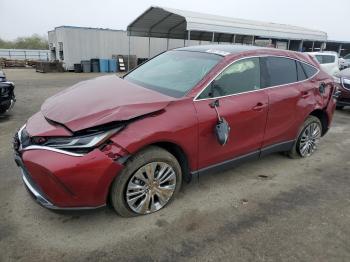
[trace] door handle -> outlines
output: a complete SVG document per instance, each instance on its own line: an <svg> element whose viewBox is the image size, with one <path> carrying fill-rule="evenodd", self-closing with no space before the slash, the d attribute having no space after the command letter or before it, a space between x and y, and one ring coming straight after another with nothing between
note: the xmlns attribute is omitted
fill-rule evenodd
<svg viewBox="0 0 350 262"><path fill-rule="evenodd" d="M262 103L260 102L256 104L252 109L252 110L256 111L260 111L266 106Z"/></svg>

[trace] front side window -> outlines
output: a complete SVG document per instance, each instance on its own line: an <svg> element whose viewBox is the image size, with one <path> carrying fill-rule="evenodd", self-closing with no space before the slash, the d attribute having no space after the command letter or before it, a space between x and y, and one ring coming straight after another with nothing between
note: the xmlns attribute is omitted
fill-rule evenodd
<svg viewBox="0 0 350 262"><path fill-rule="evenodd" d="M241 93L260 89L260 67L259 58L247 58L235 62L229 66L219 75L209 85L199 96L198 99L211 98Z"/></svg>
<svg viewBox="0 0 350 262"><path fill-rule="evenodd" d="M125 80L133 82L146 88L151 89L170 96L178 98L183 96L197 84L214 66L218 64L223 57L219 55L199 52L181 51L168 51L152 59L134 70L124 77Z"/></svg>

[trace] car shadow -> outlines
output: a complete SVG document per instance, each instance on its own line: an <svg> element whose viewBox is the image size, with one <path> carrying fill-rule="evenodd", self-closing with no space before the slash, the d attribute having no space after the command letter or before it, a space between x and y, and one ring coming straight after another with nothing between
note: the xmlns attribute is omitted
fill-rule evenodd
<svg viewBox="0 0 350 262"><path fill-rule="evenodd" d="M350 114L350 107L346 107L340 110L336 110L335 113L336 114L344 116L349 116Z"/></svg>
<svg viewBox="0 0 350 262"><path fill-rule="evenodd" d="M113 209L108 205L102 207L90 209L75 209L77 210L71 209L73 210L65 209L59 210L61 209L49 209L49 211L51 211L53 213L64 216L87 216L96 215L104 213L108 213L110 214L115 213Z"/></svg>
<svg viewBox="0 0 350 262"><path fill-rule="evenodd" d="M11 115L6 113L2 115L0 115L0 123L5 122L11 119Z"/></svg>

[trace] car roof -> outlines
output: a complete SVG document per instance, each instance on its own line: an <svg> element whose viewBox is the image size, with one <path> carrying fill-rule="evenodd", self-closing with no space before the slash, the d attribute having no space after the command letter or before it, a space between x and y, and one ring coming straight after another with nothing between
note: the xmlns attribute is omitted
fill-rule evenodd
<svg viewBox="0 0 350 262"><path fill-rule="evenodd" d="M319 67L318 62L313 59L310 55L304 53L287 50L273 48L269 48L256 46L235 44L229 44L225 45L217 44L212 45L201 45L185 47L174 49L176 51L190 51L195 52L210 53L218 55L225 57L230 55L239 56L243 53L249 55L255 55L259 56L262 55L281 56L285 56L290 58L299 60L313 65L314 66Z"/></svg>
<svg viewBox="0 0 350 262"><path fill-rule="evenodd" d="M268 48L255 46L245 45L234 44L228 45L230 44L224 45L218 44L214 44L212 45L200 45L185 47L174 49L176 50L183 51L202 52L209 53L213 53L224 56L231 54L235 54L244 52L248 51L263 50L277 50L273 48Z"/></svg>

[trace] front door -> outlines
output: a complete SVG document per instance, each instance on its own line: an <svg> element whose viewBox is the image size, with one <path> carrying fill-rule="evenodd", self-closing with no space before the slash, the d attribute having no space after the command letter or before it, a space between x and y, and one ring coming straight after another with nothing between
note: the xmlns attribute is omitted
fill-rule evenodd
<svg viewBox="0 0 350 262"><path fill-rule="evenodd" d="M261 147L264 135L267 118L268 100L268 96L265 90L260 88L260 67L259 58L247 58L236 61L229 66L220 74L216 78L213 82L203 90L195 100L194 103L198 116L199 147L198 160L198 165L199 169L214 165L240 156L259 151ZM228 141L224 146L220 145L217 140L214 129L218 119L216 112L210 105L215 100L219 100L218 113L227 121L231 128Z"/></svg>

